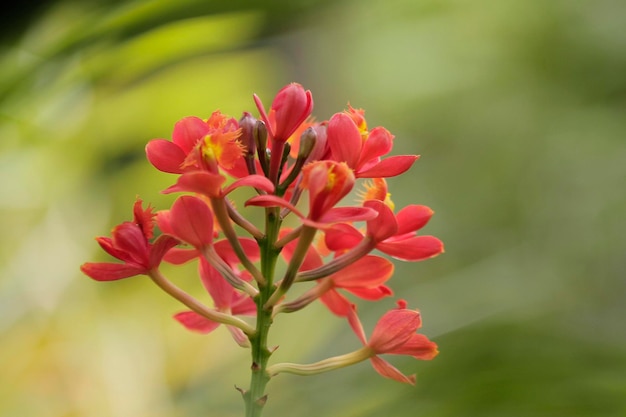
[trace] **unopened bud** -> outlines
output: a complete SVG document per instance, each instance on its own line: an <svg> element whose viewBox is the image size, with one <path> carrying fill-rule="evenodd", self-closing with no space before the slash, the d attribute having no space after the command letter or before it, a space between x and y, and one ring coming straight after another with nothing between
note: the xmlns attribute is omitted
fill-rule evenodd
<svg viewBox="0 0 626 417"><path fill-rule="evenodd" d="M327 128L325 124L320 124L312 127L312 128L316 135L315 138L315 145L313 151L309 154L308 159L309 162L319 160L330 159L330 150L328 146L327 139Z"/></svg>
<svg viewBox="0 0 626 417"><path fill-rule="evenodd" d="M286 163L289 157L291 150L291 146L289 143L285 143L284 146L283 153L281 161L281 168Z"/></svg>
<svg viewBox="0 0 626 417"><path fill-rule="evenodd" d="M314 148L317 140L317 135L314 129L310 127L305 130L301 136L300 141L300 145L298 153L298 159L303 158L301 159L306 159L310 155Z"/></svg>
<svg viewBox="0 0 626 417"><path fill-rule="evenodd" d="M258 149L263 150L267 149L267 127L263 121L257 121L253 130L254 134L254 140Z"/></svg>
<svg viewBox="0 0 626 417"><path fill-rule="evenodd" d="M242 144L246 147L246 155L254 155L256 151L256 145L255 132L254 132L257 121L250 113L244 112L242 117L239 121L239 125L241 129L241 133L240 140Z"/></svg>

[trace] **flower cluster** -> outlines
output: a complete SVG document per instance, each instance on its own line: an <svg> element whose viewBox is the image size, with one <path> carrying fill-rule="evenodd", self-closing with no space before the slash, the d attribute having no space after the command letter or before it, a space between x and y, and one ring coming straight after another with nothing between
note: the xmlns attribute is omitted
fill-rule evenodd
<svg viewBox="0 0 626 417"><path fill-rule="evenodd" d="M377 323L368 342L352 297L375 301L394 295L388 283L395 267L388 257L404 261L421 261L444 252L440 239L419 233L434 214L424 205L409 205L396 211L385 179L405 173L417 159L416 155L386 156L392 151L394 136L382 126L369 129L362 110L351 107L319 123L312 118L313 101L311 93L294 82L280 89L267 112L260 98L253 95L260 119L245 111L239 120L216 111L207 120L186 116L175 125L171 139L153 139L146 146L147 159L158 170L176 175L176 180L163 193L182 193L168 210L155 212L138 199L133 207L134 219L114 227L111 237L96 238L102 249L121 262L84 263L80 269L94 280L106 282L144 274L188 308L173 315L186 329L207 334L223 323L239 345L251 349L253 367L250 389L242 391L250 415L259 415L266 399L265 384L282 371L305 375L319 373L369 359L377 373L404 383L414 383L414 376L406 376L378 355L385 354L409 355L419 359L432 359L437 353L436 345L417 331L421 324L420 313L409 309L402 300ZM295 312L318 300L335 315L344 318L363 345L362 349L313 364L267 364L272 352L267 345L267 334L276 315ZM161 262L180 264L197 259L198 275L214 305L209 307L167 279L159 269ZM244 186L252 195L243 205L265 211L265 223L259 226L242 215L228 194ZM361 198L352 205L339 205L358 186ZM276 265L280 257L287 264L283 274L277 275ZM292 225L282 224L290 216Z"/></svg>

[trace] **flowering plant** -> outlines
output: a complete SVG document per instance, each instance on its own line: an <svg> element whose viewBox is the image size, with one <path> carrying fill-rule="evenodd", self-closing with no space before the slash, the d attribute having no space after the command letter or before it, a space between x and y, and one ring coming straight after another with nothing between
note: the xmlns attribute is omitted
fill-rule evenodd
<svg viewBox="0 0 626 417"><path fill-rule="evenodd" d="M313 102L311 93L294 82L280 89L267 113L259 97L253 95L261 120L246 112L238 121L216 110L207 120L186 116L174 126L172 140L154 139L145 146L148 160L158 170L177 175L176 182L162 192L181 193L170 209L155 212L138 198L133 207L133 219L115 227L110 236L95 239L107 253L123 262L86 262L80 269L96 281L112 281L144 274L187 308L173 317L191 332L208 333L225 324L238 345L251 350L251 379L249 389L241 389L248 417L260 416L267 399L265 388L270 379L281 373L313 375L369 360L381 376L414 385L416 377L403 374L379 355L386 354L408 355L425 361L437 355L437 345L416 331L422 326L420 312L408 309L405 300L397 300L397 307L382 315L368 341L353 303L345 293L367 300L377 300L394 295L386 284L395 269L390 259L370 253L375 250L402 261L420 261L443 253L443 243L436 237L418 234L434 213L424 205L409 205L396 212L385 179L405 173L418 158L414 155L386 156L392 149L394 136L382 126L369 130L362 110L351 107L325 121L316 123L311 117ZM311 364L268 363L273 351L268 344L268 335L273 322L281 314L297 312L318 299L336 316L344 318L364 346L358 350ZM207 306L166 278L159 267L162 262L181 264L198 258L198 276L213 301L213 307ZM231 191L249 186L255 194L244 204L264 210L265 222L260 227L244 217L229 198ZM364 179L360 205L337 206L354 188L358 178ZM297 227L287 227L283 222L287 216L297 216ZM282 257L287 265L283 274L277 274L277 261ZM308 199L308 211L298 207L299 202ZM239 237L235 224L248 235ZM291 290L298 286L304 289L297 294ZM155 238L155 225L161 233ZM256 317L254 321L240 316Z"/></svg>

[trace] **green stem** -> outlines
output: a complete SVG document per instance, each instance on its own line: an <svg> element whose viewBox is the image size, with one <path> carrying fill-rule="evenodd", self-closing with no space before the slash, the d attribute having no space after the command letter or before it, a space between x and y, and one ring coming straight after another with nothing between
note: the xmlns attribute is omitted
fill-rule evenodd
<svg viewBox="0 0 626 417"><path fill-rule="evenodd" d="M225 236L229 242L233 250L244 267L250 272L257 282L262 283L263 279L262 273L257 269L247 256L231 223L231 220L228 213L228 209L224 198L211 198L211 203L214 214Z"/></svg>
<svg viewBox="0 0 626 417"><path fill-rule="evenodd" d="M370 347L366 346L358 350L346 354L325 359L321 361L311 364L280 363L272 366L267 369L268 373L272 376L282 373L289 373L304 376L314 375L346 367L360 362L370 358L376 354Z"/></svg>
<svg viewBox="0 0 626 417"><path fill-rule="evenodd" d="M267 302L265 307L269 309L278 302L285 293L289 290L295 279L297 273L315 236L317 229L307 226L303 226L300 234L299 239L284 276L278 289L272 294L271 298Z"/></svg>
<svg viewBox="0 0 626 417"><path fill-rule="evenodd" d="M256 332L250 337L252 359L250 389L243 394L246 407L246 417L260 417L267 398L265 388L271 376L267 371L267 364L272 352L268 347L268 335L272 322L272 308L266 309L264 306L275 290L273 282L276 264L280 250L275 247L280 226L279 208L266 208L266 230L265 237L259 240L261 252L261 272L264 278L263 282L259 282L259 294L254 298L257 306L257 313Z"/></svg>

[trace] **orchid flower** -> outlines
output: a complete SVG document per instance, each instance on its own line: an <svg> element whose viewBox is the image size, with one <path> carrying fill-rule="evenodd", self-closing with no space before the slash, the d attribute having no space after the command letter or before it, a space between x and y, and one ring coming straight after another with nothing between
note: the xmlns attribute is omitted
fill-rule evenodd
<svg viewBox="0 0 626 417"><path fill-rule="evenodd" d="M142 209L142 200L137 199L133 208L134 218L132 222L128 221L116 226L112 232L112 237L98 237L96 240L103 249L112 256L124 262L118 263L101 262L97 263L91 262L84 263L81 267L81 271L93 279L99 281L111 281L149 273L154 268L158 267L165 254L180 242L172 236L162 235L152 243L149 241L153 238L154 218L151 207Z"/></svg>
<svg viewBox="0 0 626 417"><path fill-rule="evenodd" d="M367 341L361 324L356 314L351 314L349 319L352 329L360 340L371 353L370 360L375 370L382 376L404 383L415 384L415 375L406 376L388 362L377 355L384 354L408 355L420 360L429 360L434 358L438 353L437 345L431 341L427 337L415 332L420 328L422 323L419 311L406 309L406 303L403 299L397 302L398 308L389 311L382 316L375 326L369 341Z"/></svg>

